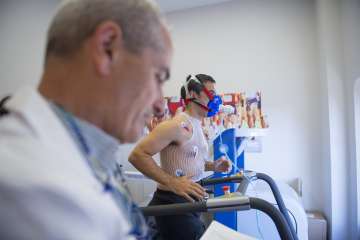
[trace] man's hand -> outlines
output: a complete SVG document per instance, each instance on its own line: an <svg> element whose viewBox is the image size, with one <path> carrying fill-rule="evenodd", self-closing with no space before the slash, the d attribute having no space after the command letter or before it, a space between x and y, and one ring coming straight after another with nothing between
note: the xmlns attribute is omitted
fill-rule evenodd
<svg viewBox="0 0 360 240"><path fill-rule="evenodd" d="M191 202L194 202L194 200L191 196L195 197L199 200L201 200L206 194L205 190L198 184L190 180L188 176L184 176L180 177L173 177L167 187L169 187L171 191L178 195L179 195L187 199Z"/></svg>
<svg viewBox="0 0 360 240"><path fill-rule="evenodd" d="M231 168L231 162L228 160L223 156L218 159L219 160L214 161L214 171L217 172L226 172L230 170Z"/></svg>

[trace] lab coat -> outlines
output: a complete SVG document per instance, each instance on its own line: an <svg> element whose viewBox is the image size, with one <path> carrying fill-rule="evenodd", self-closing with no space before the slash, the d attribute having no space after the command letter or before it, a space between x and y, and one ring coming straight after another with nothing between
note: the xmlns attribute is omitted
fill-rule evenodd
<svg viewBox="0 0 360 240"><path fill-rule="evenodd" d="M14 94L6 104L6 108L10 110L11 114L0 118L0 239L42 239L74 239L78 240L123 239L135 239L127 235L131 228L130 224L116 205L110 193L104 191L103 187L94 176L89 166L68 132L50 107L47 101L34 89L26 87Z"/></svg>

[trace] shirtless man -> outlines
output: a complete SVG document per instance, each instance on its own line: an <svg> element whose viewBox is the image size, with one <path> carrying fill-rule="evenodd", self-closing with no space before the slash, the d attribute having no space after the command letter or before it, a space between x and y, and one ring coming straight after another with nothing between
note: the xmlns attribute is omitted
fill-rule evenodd
<svg viewBox="0 0 360 240"><path fill-rule="evenodd" d="M224 172L229 170L230 166L230 162L223 158L213 161L208 161L208 145L201 126L201 122L203 118L213 116L218 112L221 102L221 98L215 94L215 80L210 76L203 74L199 74L195 76L189 76L185 84L181 89L181 96L185 101L186 106L185 111L177 115L173 118L160 124L146 137L140 142L130 155L129 160L139 171L159 183L156 191L150 205L180 203L202 199L206 195L205 191L197 182L201 180L204 176L204 171L209 171ZM179 239L184 240L199 239L205 230L204 223L200 220L198 212L183 215L156 217L156 223L161 235L163 239L169 239L174 240ZM160 153L161 166L159 167L154 160L153 155Z"/></svg>

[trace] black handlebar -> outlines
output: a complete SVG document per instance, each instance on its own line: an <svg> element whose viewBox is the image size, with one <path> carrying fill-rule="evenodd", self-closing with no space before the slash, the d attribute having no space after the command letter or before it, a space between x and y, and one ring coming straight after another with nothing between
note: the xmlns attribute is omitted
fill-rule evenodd
<svg viewBox="0 0 360 240"><path fill-rule="evenodd" d="M285 205L279 190L274 180L269 176L263 173L256 173L256 177L268 183L273 193L274 197L276 201L280 211L283 215L286 221L289 226L293 239L297 240L298 238L297 234L295 230L291 220L287 209Z"/></svg>
<svg viewBox="0 0 360 240"><path fill-rule="evenodd" d="M216 178L212 178L204 179L200 180L199 184L202 186L215 185L215 184L228 183L239 183L245 178L242 176L230 176L232 177Z"/></svg>
<svg viewBox="0 0 360 240"><path fill-rule="evenodd" d="M263 173L256 173L254 177L265 181L268 183L273 193L275 199L278 205L280 211L284 217L285 220L290 229L291 234L294 240L298 240L298 237L291 220L287 209L285 205L279 190L276 184L273 179L269 176ZM219 178L214 178L204 179L200 181L200 185L205 186L218 184L225 183L240 183L244 180L245 176L233 176L229 177Z"/></svg>
<svg viewBox="0 0 360 240"><path fill-rule="evenodd" d="M187 203L171 204L154 206L144 207L140 208L145 216L154 216L175 215L184 214L194 212L206 212L209 208L204 200L201 202ZM284 217L276 207L269 203L264 200L256 198L248 198L249 200L248 207L259 210L263 212L269 216L274 222L277 229L282 240L294 240L288 225ZM221 204L221 200L218 205L219 206L212 205L212 208L216 208L216 211L230 211L229 206L225 204ZM243 201L239 201L239 205L243 205L245 203ZM232 205L233 210L236 206ZM223 200L226 201L226 199Z"/></svg>
<svg viewBox="0 0 360 240"><path fill-rule="evenodd" d="M256 209L261 211L267 214L272 219L275 224L280 236L282 240L294 240L294 239L287 223L284 217L281 213L275 206L268 202L262 199L256 198L249 198L250 202L250 206L252 209Z"/></svg>

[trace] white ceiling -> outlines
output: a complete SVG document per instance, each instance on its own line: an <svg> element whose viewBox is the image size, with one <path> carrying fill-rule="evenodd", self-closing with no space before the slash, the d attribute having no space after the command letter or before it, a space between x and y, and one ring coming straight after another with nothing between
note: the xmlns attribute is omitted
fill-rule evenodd
<svg viewBox="0 0 360 240"><path fill-rule="evenodd" d="M160 7L163 11L168 12L180 10L202 6L215 4L225 2L231 0L156 0L160 6Z"/></svg>

